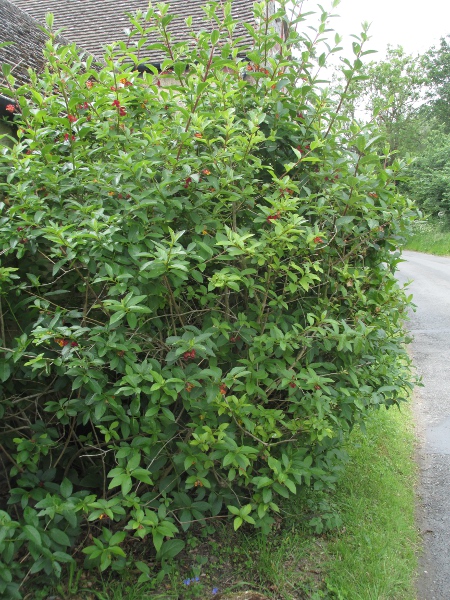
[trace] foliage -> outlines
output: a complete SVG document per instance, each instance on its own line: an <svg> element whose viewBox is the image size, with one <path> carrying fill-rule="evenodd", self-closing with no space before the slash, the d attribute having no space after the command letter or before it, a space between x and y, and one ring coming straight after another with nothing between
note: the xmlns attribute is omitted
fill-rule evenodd
<svg viewBox="0 0 450 600"><path fill-rule="evenodd" d="M408 170L408 178L405 185L408 192L422 209L431 215L448 215L450 210L450 137L442 132L433 132L429 137L427 148L415 160Z"/></svg>
<svg viewBox="0 0 450 600"><path fill-rule="evenodd" d="M450 256L450 236L448 215L444 215L437 219L429 218L425 221L415 223L412 232L407 241L405 249L442 256Z"/></svg>
<svg viewBox="0 0 450 600"><path fill-rule="evenodd" d="M399 256L397 251L414 213L394 185L404 165L374 151L377 137L372 128L348 123L338 114L345 96L333 97L315 82L333 47L323 50L328 14L322 13L316 37L308 38L305 14L295 13L285 42L271 25L287 18L284 8L269 16L264 4L254 6L263 28L258 32L246 24L255 46L242 58L228 4L220 20L212 3L204 9L215 30L198 34L193 45L172 43L167 28L171 18L163 4L134 19L135 53L122 44L108 50L104 66L79 56L75 47L58 47L51 33L47 50L48 70L16 93L21 108L19 140L12 150L3 149L0 164L2 266L0 271L2 459L7 465L10 515L2 511L0 593L19 598L19 581L33 574L59 575L63 564L79 558L83 550L86 568L124 570L134 554L145 581L154 574L147 562L165 563L184 549L180 532L230 516L236 529L245 524L268 532L279 509L276 499L293 495L303 486L327 487L335 481L346 434L375 407L399 404L410 386L402 326L405 298L393 276ZM163 66L168 75L135 73L147 28L156 28L168 57ZM363 33L344 69L346 94L360 67L367 35Z"/></svg>
<svg viewBox="0 0 450 600"><path fill-rule="evenodd" d="M304 489L295 497L282 501L280 505L284 517L270 535L240 530L233 532L229 523L223 521L216 526L214 534L202 536L192 530L188 532L189 553L179 555L168 577L156 590L148 583L137 584L132 572L121 574L119 579L112 574L99 577L97 573L70 572L66 580L34 593L33 600L45 600L53 594L68 600L89 597L89 593L102 600L203 600L215 597L214 590L227 597L230 592L249 588L260 591L267 598L293 600L328 598L361 599L376 598L415 599L414 584L421 539L414 520L417 467L414 460L415 435L410 407L403 405L401 410L378 410L367 419L363 432L355 427L346 443L349 459L335 490L318 492ZM323 525L339 525L318 536L305 526L305 513L318 521L317 508L323 513ZM336 523L340 516L344 526Z"/></svg>
<svg viewBox="0 0 450 600"><path fill-rule="evenodd" d="M429 87L427 95L428 113L444 126L446 134L450 132L450 112L449 108L450 96L450 47L448 41L448 37L441 38L439 47L432 47L424 56L424 62L427 72L427 78L429 82Z"/></svg>
<svg viewBox="0 0 450 600"><path fill-rule="evenodd" d="M402 47L392 47L388 46L386 58L377 62L373 61L363 67L362 72L366 79L362 82L352 84L352 90L357 99L356 106L374 116L392 151L399 150L403 156L407 152L417 153L421 151L425 144L426 133L429 129L429 122L421 110L424 103L428 80L425 56L407 55Z"/></svg>
<svg viewBox="0 0 450 600"><path fill-rule="evenodd" d="M422 90L422 95L425 101L419 111L418 116L413 123L416 131L416 139L412 136L412 142L409 146L402 145L402 151L408 150L418 156L408 172L409 179L404 188L424 211L434 216L448 214L449 204L448 188L449 182L449 171L448 164L450 144L448 135L450 123L450 116L448 112L448 104L450 89L448 83L450 73L449 48L446 38L442 38L438 48L433 47L421 57L418 63L425 72Z"/></svg>
<svg viewBox="0 0 450 600"><path fill-rule="evenodd" d="M365 117L375 119L384 135L379 141L380 147L387 142L391 150L404 157L410 154L418 158L408 170L406 183L401 182L401 189L412 197L422 209L434 215L447 209L448 181L447 167L448 155L445 117L440 112L439 101L445 94L443 86L446 79L446 53L445 40L442 40L439 51L433 48L423 55L415 56L406 54L401 47L394 48L388 47L386 59L367 64L362 70L366 80L352 83L350 96L356 100L349 108L354 112L356 108L365 111Z"/></svg>

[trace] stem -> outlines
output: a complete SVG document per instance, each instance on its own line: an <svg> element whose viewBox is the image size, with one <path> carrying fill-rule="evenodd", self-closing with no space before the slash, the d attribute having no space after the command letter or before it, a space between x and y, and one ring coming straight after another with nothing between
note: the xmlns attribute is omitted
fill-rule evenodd
<svg viewBox="0 0 450 600"><path fill-rule="evenodd" d="M225 290L225 314L226 320L230 320L230 313L229 296L230 292L228 287L226 287Z"/></svg>
<svg viewBox="0 0 450 600"><path fill-rule="evenodd" d="M196 110L201 98L203 95L203 91L198 94L193 107L191 110L191 113L188 119L185 129L185 133L187 132L192 121L192 118ZM216 45L212 45L209 58L202 81L203 84L208 76L210 71ZM180 145L177 153L176 162L179 160L183 146L183 141ZM221 32L222 29L222 25L218 31Z"/></svg>
<svg viewBox="0 0 450 600"><path fill-rule="evenodd" d="M59 70L59 76L61 80L60 85L61 90L63 95L68 115L70 114L69 103L69 101L63 82L60 69ZM76 164L74 148L73 140L70 137L70 145L72 158L72 162L74 171L76 170ZM73 129L72 124L69 120L69 124L71 135L72 136L73 134Z"/></svg>
<svg viewBox="0 0 450 600"><path fill-rule="evenodd" d="M65 453L66 450L72 438L74 432L74 428L76 423L76 419L74 417L70 426L70 431L65 442L62 450L59 456L56 461L53 465L53 468L56 468Z"/></svg>
<svg viewBox="0 0 450 600"><path fill-rule="evenodd" d="M9 460L18 470L21 474L23 471L23 469L19 467L19 466L9 453L6 450L2 444L0 444L0 449Z"/></svg>
<svg viewBox="0 0 450 600"><path fill-rule="evenodd" d="M184 321L181 317L181 313L179 308L174 297L170 284L166 275L164 278L165 286L169 293L170 316L171 316L173 328L174 328L174 335L176 335L176 327L174 309L177 314L177 316L181 322L181 325L184 326Z"/></svg>
<svg viewBox="0 0 450 600"><path fill-rule="evenodd" d="M268 273L267 286L266 290L262 303L261 308L261 312L257 322L261 324L264 314L268 298L270 287L271 271L270 273L270 269ZM263 325L262 332L262 334L265 328L267 319L265 319L265 321Z"/></svg>
<svg viewBox="0 0 450 600"><path fill-rule="evenodd" d="M1 296L0 297L0 336L2 343L6 345L6 336L4 320L3 311L2 307Z"/></svg>

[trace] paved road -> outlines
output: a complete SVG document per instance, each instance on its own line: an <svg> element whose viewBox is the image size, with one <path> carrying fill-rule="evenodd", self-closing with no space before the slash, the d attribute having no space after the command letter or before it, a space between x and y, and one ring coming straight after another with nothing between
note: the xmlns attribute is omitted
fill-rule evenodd
<svg viewBox="0 0 450 600"><path fill-rule="evenodd" d="M450 258L439 257L413 252L404 252L405 263L401 265L399 276L401 282L412 281L410 287L417 309L412 315L408 326L414 337L411 349L414 362L423 380L424 387L416 390L414 406L420 441L418 450L420 470L419 501L419 526L422 531L425 551L419 567L418 600L450 600Z"/></svg>

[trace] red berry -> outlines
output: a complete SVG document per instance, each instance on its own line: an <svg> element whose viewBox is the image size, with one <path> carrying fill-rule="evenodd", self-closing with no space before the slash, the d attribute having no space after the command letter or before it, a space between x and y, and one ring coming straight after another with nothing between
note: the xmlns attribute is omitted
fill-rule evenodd
<svg viewBox="0 0 450 600"><path fill-rule="evenodd" d="M295 382L292 382L288 385L292 388L296 388L297 386Z"/></svg>
<svg viewBox="0 0 450 600"><path fill-rule="evenodd" d="M281 216L281 214L279 210L275 215L269 215L267 218L267 222L271 223L273 221L278 220Z"/></svg>

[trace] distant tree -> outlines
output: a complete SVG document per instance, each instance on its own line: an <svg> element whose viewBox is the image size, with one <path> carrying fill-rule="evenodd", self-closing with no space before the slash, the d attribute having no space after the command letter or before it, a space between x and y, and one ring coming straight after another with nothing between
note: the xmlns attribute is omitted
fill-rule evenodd
<svg viewBox="0 0 450 600"><path fill-rule="evenodd" d="M356 99L355 105L358 111L366 112L368 120L372 114L384 133L392 151L398 150L402 155L408 152L415 153L420 152L424 147L424 142L430 127L424 116L422 108L425 101L426 90L428 85L427 71L424 57L407 54L401 46L396 48L388 47L386 59L378 62L373 61L364 66L363 73L365 80L357 82L353 87L353 94Z"/></svg>
<svg viewBox="0 0 450 600"><path fill-rule="evenodd" d="M429 86L427 93L428 114L444 127L445 132L450 133L450 46L449 42L450 36L446 36L441 38L439 47L432 47L424 56L424 65L426 69Z"/></svg>
<svg viewBox="0 0 450 600"><path fill-rule="evenodd" d="M435 130L429 135L427 148L416 159L409 169L409 176L404 186L407 192L426 213L433 216L440 214L450 215L450 135ZM447 217L446 222L450 222Z"/></svg>

